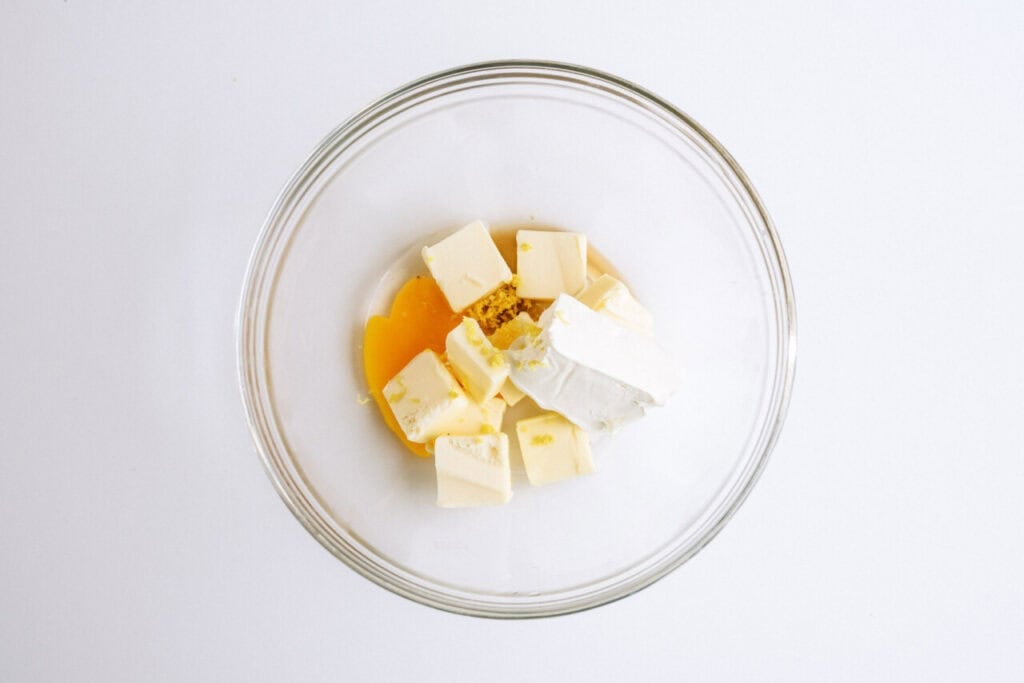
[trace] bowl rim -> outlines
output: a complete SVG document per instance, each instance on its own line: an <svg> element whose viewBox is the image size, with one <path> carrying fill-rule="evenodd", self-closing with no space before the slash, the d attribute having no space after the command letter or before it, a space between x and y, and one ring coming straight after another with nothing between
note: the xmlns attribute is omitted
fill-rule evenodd
<svg viewBox="0 0 1024 683"><path fill-rule="evenodd" d="M319 543L357 573L385 589L416 602L456 614L496 618L540 618L574 613L615 602L652 585L691 559L711 541L737 512L759 479L780 434L789 406L796 366L796 321L795 300L789 267L777 230L749 177L723 145L691 117L667 101L629 80L589 67L557 61L514 59L476 62L429 74L388 92L348 118L326 135L278 193L253 246L245 273L235 324L239 386L250 434L267 475L290 511ZM265 441L262 425L268 419L255 397L259 370L253 364L263 357L249 351L262 347L264 340L252 307L259 299L263 259L275 238L275 228L296 192L317 168L327 152L347 138L359 135L362 127L406 97L432 85L467 76L492 74L489 78L524 74L534 76L587 78L588 85L604 85L615 93L623 92L690 129L717 154L746 193L765 228L773 259L777 267L778 289L773 286L777 320L780 324L778 357L783 364L774 402L760 426L770 430L749 474L696 543L668 555L650 570L587 594L545 602L509 604L455 596L436 589L427 589L406 578L384 570L344 543L332 543L326 536L324 526L300 489L282 473Z"/></svg>

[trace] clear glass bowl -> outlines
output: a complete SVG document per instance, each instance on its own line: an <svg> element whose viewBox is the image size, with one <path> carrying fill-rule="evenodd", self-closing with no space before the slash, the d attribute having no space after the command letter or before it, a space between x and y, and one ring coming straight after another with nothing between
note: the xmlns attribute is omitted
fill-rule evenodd
<svg viewBox="0 0 1024 683"><path fill-rule="evenodd" d="M684 113L644 89L609 74L567 64L515 61L469 65L423 78L384 96L331 132L283 189L258 239L246 277L239 318L239 368L244 405L259 453L281 497L312 535L352 569L395 593L444 610L488 617L535 617L567 613L601 605L646 587L685 562L714 537L750 492L779 433L791 387L795 356L794 303L780 241L750 181L723 147ZM514 463L514 499L504 507L462 510L436 509L433 462L410 456L385 427L367 393L361 362L361 334L368 315L385 310L392 293L417 267L417 248L478 217L493 225L550 225L580 232L623 276L655 316L658 337L684 367L684 385L667 405L594 446L597 474L545 488L531 488Z"/></svg>

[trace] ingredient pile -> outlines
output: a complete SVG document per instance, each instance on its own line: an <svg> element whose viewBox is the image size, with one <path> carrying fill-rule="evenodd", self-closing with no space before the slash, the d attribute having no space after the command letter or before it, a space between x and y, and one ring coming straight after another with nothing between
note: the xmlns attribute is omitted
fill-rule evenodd
<svg viewBox="0 0 1024 683"><path fill-rule="evenodd" d="M388 425L416 455L434 457L437 476L437 504L443 507L466 507L506 503L512 497L509 437L502 429L506 407L523 403L537 408L514 424L514 430L528 480L534 487L589 473L594 469L588 434L613 431L620 425L642 417L650 406L663 405L680 382L673 358L654 340L652 316L620 281L605 273L588 278L587 241L583 234L557 231L519 230L516 234L514 264L507 263L482 221L474 221L436 244L422 248L422 257L432 277L419 276L406 283L396 297L389 315L370 318L364 338L364 362L370 391Z"/></svg>

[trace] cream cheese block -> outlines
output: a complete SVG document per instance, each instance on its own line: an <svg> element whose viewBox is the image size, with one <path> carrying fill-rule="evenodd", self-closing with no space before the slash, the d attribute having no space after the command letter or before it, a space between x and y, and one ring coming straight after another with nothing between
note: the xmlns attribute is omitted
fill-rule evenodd
<svg viewBox="0 0 1024 683"><path fill-rule="evenodd" d="M518 338L506 352L510 362L510 377L513 383L541 407L559 413L587 431L611 431L625 423L642 417L650 406L662 405L678 386L680 379L674 358L647 334L622 325L592 310L571 296L561 294L539 319L540 333L536 336Z"/></svg>

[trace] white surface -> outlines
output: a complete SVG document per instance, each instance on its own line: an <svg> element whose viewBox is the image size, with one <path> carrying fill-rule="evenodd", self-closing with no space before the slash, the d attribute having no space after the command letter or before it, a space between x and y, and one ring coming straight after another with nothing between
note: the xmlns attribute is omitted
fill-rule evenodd
<svg viewBox="0 0 1024 683"><path fill-rule="evenodd" d="M0 433L0 680L555 680L569 671L591 680L651 679L742 680L1017 680L1024 669L1024 421L1022 245L1024 8L1018 3L820 8L814 3L774 6L649 4L642 10L547 2L489 8L480 3L274 5L257 3L154 7L51 1L7 3L0 12L0 210ZM291 517L260 468L245 430L235 378L233 317L248 252L275 193L323 134L368 100L422 73L469 61L510 56L563 59L603 68L640 82L686 109L723 141L752 177L781 231L797 289L800 339L797 381L787 426L763 479L735 519L695 560L644 593L588 613L544 621L505 623L462 618L419 607L367 583L332 558Z"/></svg>

